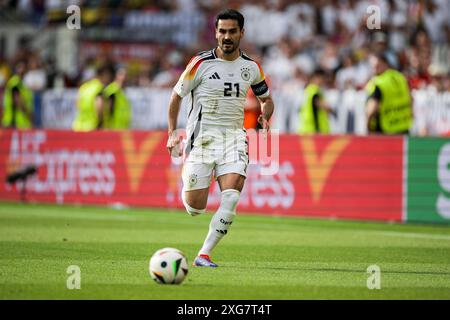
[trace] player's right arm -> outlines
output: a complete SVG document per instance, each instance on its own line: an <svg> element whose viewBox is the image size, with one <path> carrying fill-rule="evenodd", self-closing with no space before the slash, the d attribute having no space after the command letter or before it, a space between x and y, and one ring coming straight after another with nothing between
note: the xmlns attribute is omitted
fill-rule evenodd
<svg viewBox="0 0 450 320"><path fill-rule="evenodd" d="M174 147L181 141L181 137L176 136L175 132L177 125L177 120L181 104L182 99L175 90L172 93L169 104L168 119L168 135L167 148L170 155ZM178 156L181 156L181 151L180 149Z"/></svg>
<svg viewBox="0 0 450 320"><path fill-rule="evenodd" d="M200 79L197 73L199 66L203 60L200 56L194 56L190 61L185 70L180 77L172 93L169 104L168 119L168 136L167 147L169 154L172 154L172 150L182 141L182 137L177 137L175 132L177 127L177 121L182 99L192 91L200 83ZM181 156L181 148L178 153L178 156Z"/></svg>

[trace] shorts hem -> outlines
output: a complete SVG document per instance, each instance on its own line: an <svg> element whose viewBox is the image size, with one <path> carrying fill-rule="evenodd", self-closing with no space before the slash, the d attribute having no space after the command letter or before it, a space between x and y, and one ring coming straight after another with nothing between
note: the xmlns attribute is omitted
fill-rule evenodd
<svg viewBox="0 0 450 320"><path fill-rule="evenodd" d="M204 186L198 186L188 187L184 185L183 187L183 191L192 191L197 190L210 188L210 185L206 186L202 187Z"/></svg>
<svg viewBox="0 0 450 320"><path fill-rule="evenodd" d="M228 174L233 173L238 174L244 177L245 179L247 176L246 174L241 172L237 172L236 170L232 170L231 168L231 170L223 172L222 171L219 175L215 175L214 178L216 181L218 177Z"/></svg>

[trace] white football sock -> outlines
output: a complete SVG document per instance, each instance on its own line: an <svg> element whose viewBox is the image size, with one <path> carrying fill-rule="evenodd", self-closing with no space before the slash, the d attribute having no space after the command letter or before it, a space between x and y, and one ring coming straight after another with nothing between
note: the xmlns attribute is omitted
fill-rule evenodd
<svg viewBox="0 0 450 320"><path fill-rule="evenodd" d="M212 218L209 228L209 231L202 248L200 249L199 254L210 255L211 252L224 235L227 234L228 230L232 223L236 213L236 207L239 200L240 194L239 190L231 189L227 189L222 191L221 196L221 203L218 209Z"/></svg>

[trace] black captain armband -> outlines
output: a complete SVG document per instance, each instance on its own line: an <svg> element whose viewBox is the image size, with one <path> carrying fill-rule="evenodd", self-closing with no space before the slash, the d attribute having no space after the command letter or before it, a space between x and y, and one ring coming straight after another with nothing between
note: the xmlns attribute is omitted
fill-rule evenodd
<svg viewBox="0 0 450 320"><path fill-rule="evenodd" d="M260 96L266 93L269 89L265 80L264 80L259 83L251 86L253 93L254 91L255 96Z"/></svg>

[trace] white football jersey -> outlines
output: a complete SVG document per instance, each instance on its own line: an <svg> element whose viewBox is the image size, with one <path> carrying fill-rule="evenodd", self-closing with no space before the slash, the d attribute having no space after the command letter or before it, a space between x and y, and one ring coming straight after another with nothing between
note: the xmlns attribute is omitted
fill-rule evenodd
<svg viewBox="0 0 450 320"><path fill-rule="evenodd" d="M242 130L244 117L244 106L248 91L251 87L257 97L269 97L269 91L261 66L242 52L238 58L232 61L228 61L217 57L214 49L202 52L192 58L173 90L182 98L189 95L189 109L186 132L187 131L188 144L192 144L196 137L210 128L222 127Z"/></svg>

